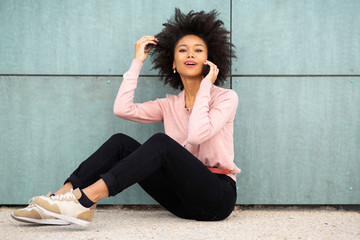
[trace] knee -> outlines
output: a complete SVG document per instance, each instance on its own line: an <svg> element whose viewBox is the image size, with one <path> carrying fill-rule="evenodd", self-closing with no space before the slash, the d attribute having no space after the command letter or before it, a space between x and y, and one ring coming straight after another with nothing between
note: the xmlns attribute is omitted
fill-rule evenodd
<svg viewBox="0 0 360 240"><path fill-rule="evenodd" d="M120 133L115 133L117 134L112 135L108 140L110 143L118 145L119 144L125 144L127 145L131 143L132 144L138 145L138 144L135 140L128 136L124 134Z"/></svg>
<svg viewBox="0 0 360 240"><path fill-rule="evenodd" d="M108 139L107 143L110 143L111 145L122 146L126 147L128 149L132 150L132 151L139 147L141 144L134 139L125 134L119 133L117 133L113 135Z"/></svg>
<svg viewBox="0 0 360 240"><path fill-rule="evenodd" d="M109 141L117 142L121 141L129 136L126 135L121 133L117 133L113 135L109 138Z"/></svg>
<svg viewBox="0 0 360 240"><path fill-rule="evenodd" d="M151 139L150 137L151 140L162 141L167 138L169 137L164 133L157 133L153 135L152 135Z"/></svg>

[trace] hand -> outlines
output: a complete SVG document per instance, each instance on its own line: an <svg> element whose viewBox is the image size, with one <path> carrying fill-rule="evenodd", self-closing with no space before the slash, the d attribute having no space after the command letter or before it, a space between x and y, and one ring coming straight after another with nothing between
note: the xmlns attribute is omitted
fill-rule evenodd
<svg viewBox="0 0 360 240"><path fill-rule="evenodd" d="M216 81L219 71L219 70L215 64L208 60L207 59L204 63L204 64L209 66L210 68L208 75L205 77L208 77L214 85L215 80Z"/></svg>
<svg viewBox="0 0 360 240"><path fill-rule="evenodd" d="M153 36L144 36L141 38L136 42L135 43L135 59L137 59L143 62L145 61L149 53L154 46L155 45L157 45L158 39ZM149 44L150 44L146 49L144 48Z"/></svg>

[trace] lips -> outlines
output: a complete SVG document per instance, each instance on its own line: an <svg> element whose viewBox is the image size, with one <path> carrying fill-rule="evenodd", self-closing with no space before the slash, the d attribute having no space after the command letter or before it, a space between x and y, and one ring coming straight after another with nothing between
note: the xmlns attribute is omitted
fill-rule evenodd
<svg viewBox="0 0 360 240"><path fill-rule="evenodd" d="M185 62L185 65L189 67L192 67L197 65L198 64L194 61L189 60Z"/></svg>

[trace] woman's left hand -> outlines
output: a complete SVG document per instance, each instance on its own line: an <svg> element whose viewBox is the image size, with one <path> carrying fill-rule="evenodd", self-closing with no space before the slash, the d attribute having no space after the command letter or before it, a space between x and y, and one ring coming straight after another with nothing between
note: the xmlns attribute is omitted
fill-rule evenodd
<svg viewBox="0 0 360 240"><path fill-rule="evenodd" d="M215 64L208 60L207 59L204 63L204 64L209 66L210 68L210 70L207 76L205 77L208 77L214 85L215 80L216 81L219 71L219 70Z"/></svg>

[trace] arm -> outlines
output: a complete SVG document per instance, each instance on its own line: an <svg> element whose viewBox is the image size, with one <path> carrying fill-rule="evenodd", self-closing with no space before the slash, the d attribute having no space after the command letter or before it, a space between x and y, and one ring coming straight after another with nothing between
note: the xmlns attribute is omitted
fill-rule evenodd
<svg viewBox="0 0 360 240"><path fill-rule="evenodd" d="M232 121L235 115L238 103L238 97L235 91L227 91L217 96L213 101L211 107L210 104L211 99L210 94L210 89L213 83L210 77L206 76L201 83L194 105L189 121L188 132L188 137L187 141L191 144L200 144L205 141L212 137L220 131L224 126L227 122Z"/></svg>
<svg viewBox="0 0 360 240"><path fill-rule="evenodd" d="M133 101L135 90L137 86L137 81L141 68L149 53L153 46L146 48L145 46L149 44L157 45L157 39L151 36L144 36L135 43L135 57L129 70L129 71L124 74L124 78L116 98L113 109L115 115L128 120L143 122L155 122L162 121L162 113L160 105L160 100L153 101L147 102L140 104L134 104Z"/></svg>
<svg viewBox="0 0 360 240"><path fill-rule="evenodd" d="M124 78L122 83L120 87L115 101L113 109L115 115L124 119L134 121L147 123L152 122L158 122L162 121L162 111L160 105L160 100L151 101L143 103L133 103L134 96L137 85L137 81L141 67L142 67L142 62L136 59L134 59L130 68L129 71L124 74Z"/></svg>

